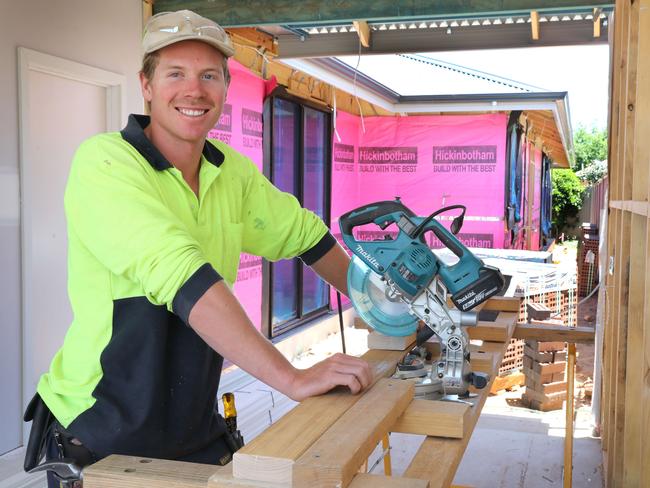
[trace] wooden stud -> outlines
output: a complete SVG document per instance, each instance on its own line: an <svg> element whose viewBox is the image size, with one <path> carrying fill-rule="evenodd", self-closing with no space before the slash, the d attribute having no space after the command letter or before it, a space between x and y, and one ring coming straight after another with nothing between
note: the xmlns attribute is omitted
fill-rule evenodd
<svg viewBox="0 0 650 488"><path fill-rule="evenodd" d="M398 477L392 477L369 474L357 474L348 488L427 488L430 484L425 480L419 480L410 478Z"/></svg>
<svg viewBox="0 0 650 488"><path fill-rule="evenodd" d="M572 465L573 455L573 442L574 420L574 392L576 349L575 343L569 343L568 348L568 357L566 375L567 380L566 401L565 432L564 455L564 471L563 484L564 488L570 488L573 486L572 481L573 463Z"/></svg>
<svg viewBox="0 0 650 488"><path fill-rule="evenodd" d="M384 474L387 476L392 476L392 469L390 449L390 445L389 434L386 434L382 439L382 448L384 453L383 457L384 469Z"/></svg>
<svg viewBox="0 0 650 488"><path fill-rule="evenodd" d="M479 321L477 326L473 327L468 327L467 330L470 339L498 342L505 342L507 338L511 336L513 331L511 329L519 315L512 312L500 312L495 321L494 322L484 321Z"/></svg>
<svg viewBox="0 0 650 488"><path fill-rule="evenodd" d="M391 350L398 351L403 351L412 349L415 346L416 334L414 333L408 336L389 336L373 330L368 334L367 343L369 349Z"/></svg>
<svg viewBox="0 0 650 488"><path fill-rule="evenodd" d="M616 201L610 201L609 208L610 208L628 211L634 214L647 217L650 216L650 205L648 201L640 201L632 200L622 201L618 200Z"/></svg>
<svg viewBox="0 0 650 488"><path fill-rule="evenodd" d="M580 327L550 326L533 323L529 324L525 323L517 324L512 337L519 339L534 340L546 342L550 342L561 341L579 343L588 343L594 341L595 331L593 327Z"/></svg>
<svg viewBox="0 0 650 488"><path fill-rule="evenodd" d="M230 34L234 41L243 42L249 45L262 49L267 54L274 56L278 56L277 45L273 37L273 36L260 31L253 27L241 27L237 28L229 28L225 30Z"/></svg>
<svg viewBox="0 0 650 488"><path fill-rule="evenodd" d="M84 469L84 478L83 483L85 488L167 488L171 486L179 486L177 481L182 480L183 488L205 488L210 478L214 473L222 468L216 466L127 456L111 455Z"/></svg>
<svg viewBox="0 0 650 488"><path fill-rule="evenodd" d="M361 20L359 21L353 21L353 25L359 37L362 46L366 48L370 48L371 36L371 32L368 23L365 21Z"/></svg>
<svg viewBox="0 0 650 488"><path fill-rule="evenodd" d="M496 310L506 312L514 312L519 313L520 310L521 298L515 297L493 297L482 304L481 310Z"/></svg>
<svg viewBox="0 0 650 488"><path fill-rule="evenodd" d="M469 405L450 402L414 399L390 430L393 432L453 438L462 438L466 433L467 426L469 422L470 409Z"/></svg>
<svg viewBox="0 0 650 488"><path fill-rule="evenodd" d="M601 24L600 15L603 9L599 8L594 8L593 13L593 37L596 38L600 37L601 33Z"/></svg>
<svg viewBox="0 0 650 488"><path fill-rule="evenodd" d="M236 477L241 477L239 473L248 474L250 465L261 472L277 469L284 470L286 466L293 463L315 442L350 408L360 399L361 395L352 395L339 389L324 395L306 399L257 437L233 455L233 471ZM373 372L375 382L380 378L392 375L398 362L405 354L400 351L389 351L371 350L362 356L370 365Z"/></svg>
<svg viewBox="0 0 650 488"><path fill-rule="evenodd" d="M250 465L248 474L244 471L235 474L242 478L250 478L249 473L253 471L256 478L271 482L282 483L292 482L293 486L304 486L328 488L334 486L347 486L352 480L361 464L372 452L377 444L388 432L390 428L411 402L414 392L414 386L412 382L390 379L382 379L369 391L317 440L305 452L295 463L283 472L262 472L256 464Z"/></svg>
<svg viewBox="0 0 650 488"><path fill-rule="evenodd" d="M530 15L531 25L531 35L533 40L539 40L539 15L537 11L531 11Z"/></svg>
<svg viewBox="0 0 650 488"><path fill-rule="evenodd" d="M497 376L494 381L490 390L490 394L496 394L501 391L510 389L516 386L520 386L524 385L526 380L526 376L521 372L517 372L502 376Z"/></svg>

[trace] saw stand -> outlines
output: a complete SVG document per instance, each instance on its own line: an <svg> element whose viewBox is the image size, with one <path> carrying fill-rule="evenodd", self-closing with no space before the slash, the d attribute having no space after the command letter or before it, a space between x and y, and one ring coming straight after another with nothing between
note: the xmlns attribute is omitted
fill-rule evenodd
<svg viewBox="0 0 650 488"><path fill-rule="evenodd" d="M491 379L485 389L475 390L476 396L462 403L414 399L414 387L411 382L390 378L398 363L413 346L414 338L403 340L396 347L394 338L370 336L369 341L371 348L363 357L372 367L375 380L374 385L358 395L338 390L302 402L235 454L233 462L225 467L113 455L85 469L84 474L84 488L133 488L146 486L150 488L208 488L335 487L368 488L391 487L418 488L450 487L510 339L514 331L520 305L519 299L492 298L484 306L499 312L494 322L482 323L470 329L470 339L483 338L482 346L471 348L471 368L489 374ZM390 432L425 435L424 441L401 477L391 476L390 458L384 458L384 475L368 474L362 468L378 444L383 441L384 453L390 453L387 439Z"/></svg>

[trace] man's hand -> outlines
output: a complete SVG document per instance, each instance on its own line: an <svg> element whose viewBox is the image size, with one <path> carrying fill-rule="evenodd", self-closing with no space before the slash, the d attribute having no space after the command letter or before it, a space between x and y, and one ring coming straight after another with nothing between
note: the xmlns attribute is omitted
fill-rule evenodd
<svg viewBox="0 0 650 488"><path fill-rule="evenodd" d="M305 370L299 370L292 366L273 345L256 330L236 298L223 282L217 282L196 302L189 315L189 322L192 328L218 353L263 382L295 400L301 400L309 396L322 394L339 385L348 386L353 393L357 393L371 383L372 377L369 365L364 361L355 357L337 354Z"/></svg>
<svg viewBox="0 0 650 488"><path fill-rule="evenodd" d="M308 397L322 394L338 386L347 386L353 394L357 394L369 385L373 378L372 372L368 363L361 359L340 353L338 353L306 369L297 370L288 396L295 400L300 401Z"/></svg>

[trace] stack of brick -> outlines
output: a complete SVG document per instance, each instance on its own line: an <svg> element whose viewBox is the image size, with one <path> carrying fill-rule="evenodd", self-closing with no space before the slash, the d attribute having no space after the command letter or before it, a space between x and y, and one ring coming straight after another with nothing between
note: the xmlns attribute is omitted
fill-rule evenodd
<svg viewBox="0 0 650 488"><path fill-rule="evenodd" d="M533 409L543 411L561 409L566 396L566 380L565 376L566 362L565 342L540 342L527 340L524 347L523 370L525 377L526 390L522 397L523 402Z"/></svg>
<svg viewBox="0 0 650 488"><path fill-rule="evenodd" d="M566 364L565 342L543 342L527 340L524 347L523 368L525 379L526 390L522 397L523 402L533 409L543 411L553 410L562 408L563 403L566 398L566 380L565 376ZM529 321L534 320L537 324L562 325L563 321L550 319L551 309L542 303L529 303L525 306Z"/></svg>
<svg viewBox="0 0 650 488"><path fill-rule="evenodd" d="M583 234L582 238L579 242L577 260L578 272L577 276L578 294L581 297L587 296L595 287L598 283L598 270L599 240L598 227L592 224L583 224Z"/></svg>

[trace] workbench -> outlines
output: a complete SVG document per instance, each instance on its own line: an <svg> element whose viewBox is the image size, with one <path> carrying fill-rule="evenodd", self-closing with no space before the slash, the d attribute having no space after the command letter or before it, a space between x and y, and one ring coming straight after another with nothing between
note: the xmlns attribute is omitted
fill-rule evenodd
<svg viewBox="0 0 650 488"><path fill-rule="evenodd" d="M323 395L306 399L236 453L232 462L226 467L112 455L87 468L84 472L84 488L196 488L248 487L252 488L289 486L298 487L390 487L433 488L450 486L489 392L510 339L515 334L520 300L499 298L488 301L485 308L500 311L493 322L480 322L472 331L472 338L484 340L480 346L471 346L472 369L490 374L490 383L469 400L472 404L413 399L414 390L412 382L390 378L398 362L407 351L371 349L363 357L371 366L374 376L373 385L358 395L351 395L348 391L335 390ZM369 456L390 431L427 436L401 478L361 472ZM525 336L534 334L532 326L526 327ZM544 332L547 339L552 333Z"/></svg>

